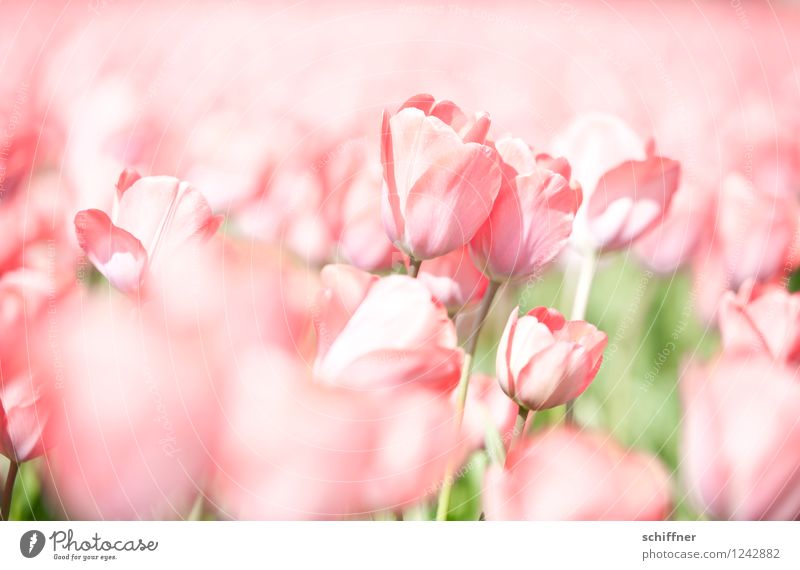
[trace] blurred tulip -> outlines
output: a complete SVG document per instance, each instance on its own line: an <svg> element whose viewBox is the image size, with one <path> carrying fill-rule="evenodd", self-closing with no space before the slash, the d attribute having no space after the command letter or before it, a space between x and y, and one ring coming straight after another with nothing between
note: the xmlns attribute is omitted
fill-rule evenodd
<svg viewBox="0 0 800 570"><path fill-rule="evenodd" d="M448 461L463 461L465 448L456 437L449 400L410 387L380 394L363 392L312 383L305 365L284 354L256 351L241 358L235 394L224 411L228 422L220 448L217 477L212 500L223 516L239 519L324 519L364 517L376 511L399 510L434 493Z"/></svg>
<svg viewBox="0 0 800 570"><path fill-rule="evenodd" d="M127 170L121 174L117 187L119 202L113 221L105 212L96 209L79 211L74 221L79 244L95 267L105 276L114 287L129 295L138 294L147 272L153 269L159 257L171 258L177 248L194 240L204 240L215 233L221 222L221 218L213 216L207 203L200 192L187 183L171 177L163 176L141 177Z"/></svg>
<svg viewBox="0 0 800 570"><path fill-rule="evenodd" d="M528 146L522 140L506 138L498 141L495 146L502 160L502 184L490 215L470 243L470 250L479 268L493 280L502 281L510 278L536 274L564 248L572 230L572 223L581 201L581 192L571 188L564 176L540 165ZM564 160L547 159L543 162L569 175L569 166Z"/></svg>
<svg viewBox="0 0 800 570"><path fill-rule="evenodd" d="M321 277L323 288L319 293L314 315L314 323L317 333L318 352L314 368L316 377L327 384L365 390L411 385L425 386L437 390L448 391L457 385L464 353L457 345L456 331L443 306L434 300L426 287L420 282L407 276L393 275L381 279L348 266L331 265L323 268Z"/></svg>
<svg viewBox="0 0 800 570"><path fill-rule="evenodd" d="M726 352L740 354L754 353L768 355L778 361L800 364L800 294L787 292L784 287L777 285L758 285L752 280L745 283L736 294L729 291L723 297L720 304L719 323L723 344Z"/></svg>
<svg viewBox="0 0 800 570"><path fill-rule="evenodd" d="M391 241L400 249L417 260L439 257L466 244L488 217L500 186L501 174L493 149L482 144L488 127L488 117L482 116L462 136L456 131L458 123L454 122L461 112L451 103L432 104L432 99L417 104L419 97L405 104L395 115L384 111L381 144L381 155L384 177L382 213L384 227Z"/></svg>
<svg viewBox="0 0 800 570"><path fill-rule="evenodd" d="M203 333L192 335L169 334L150 311L133 306L127 298L102 296L73 297L61 302L34 336L36 373L54 398L50 423L51 445L46 454L44 471L65 514L72 519L131 519L184 518L196 496L208 480L212 463L210 453L219 432L216 405L219 396L215 381L220 375L204 346Z"/></svg>
<svg viewBox="0 0 800 570"><path fill-rule="evenodd" d="M26 311L33 315L42 309L46 302L50 284L44 274L26 269L7 272L0 280L0 454L19 462L28 460L42 454L45 446L44 438L49 412L41 386L35 382L28 369L24 352L26 340L22 335L27 325Z"/></svg>
<svg viewBox="0 0 800 570"><path fill-rule="evenodd" d="M462 247L443 256L427 261L421 268L416 278L426 285L434 297L451 311L456 312L469 305L473 305L481 300L487 288L488 280L475 266L466 247Z"/></svg>
<svg viewBox="0 0 800 570"><path fill-rule="evenodd" d="M680 182L680 165L676 161L656 155L653 141L646 144L623 122L614 116L594 113L579 117L555 141L555 150L569 161L574 177L582 187L586 203L580 230L576 230L576 241L580 246L606 251L624 248L658 223L665 215Z"/></svg>
<svg viewBox="0 0 800 570"><path fill-rule="evenodd" d="M707 251L706 242L713 230L713 224L715 196L710 191L703 191L697 188L683 185L675 194L668 212L659 224L636 240L635 251L638 258L648 267L654 271L664 274L669 274L690 261L693 257L700 257Z"/></svg>
<svg viewBox="0 0 800 570"><path fill-rule="evenodd" d="M562 405L578 396L587 388L598 372L607 340L606 334L599 331L592 325L583 321L566 321L562 315L553 309L538 307L519 318L517 307L513 310L500 340L497 353L496 369L500 385L506 394L526 409L541 410Z"/></svg>
<svg viewBox="0 0 800 570"><path fill-rule="evenodd" d="M778 275L784 268L797 230L798 206L796 199L785 194L774 194L755 187L744 177L738 174L731 174L723 182L717 208L717 219L713 255L718 255L724 268L727 288L736 290L748 277L764 282Z"/></svg>
<svg viewBox="0 0 800 570"><path fill-rule="evenodd" d="M494 465L488 468L484 483L484 507L487 520L664 520L669 514L669 481L666 471L656 458L623 449L608 436L582 432L572 428L556 428L521 441L509 454L505 467Z"/></svg>
<svg viewBox="0 0 800 570"><path fill-rule="evenodd" d="M0 453L18 462L27 461L43 453L50 444L50 429L51 393L37 374L38 361L31 353L32 338L27 334L29 330L43 325L49 313L74 286L71 267L62 267L52 258L52 264L40 267L28 267L6 272L0 279Z"/></svg>
<svg viewBox="0 0 800 570"><path fill-rule="evenodd" d="M800 403L800 385L796 371L764 355L747 356L724 354L708 367L692 365L681 378L681 391L684 407L684 417L682 425L682 456L683 474L692 496L705 513L715 518L745 520L794 520L800 517L800 427L797 414Z"/></svg>

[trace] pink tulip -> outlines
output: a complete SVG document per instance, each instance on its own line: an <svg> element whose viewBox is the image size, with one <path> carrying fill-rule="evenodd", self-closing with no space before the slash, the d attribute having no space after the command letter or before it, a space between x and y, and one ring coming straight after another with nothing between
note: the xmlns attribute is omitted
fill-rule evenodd
<svg viewBox="0 0 800 570"><path fill-rule="evenodd" d="M332 265L323 268L321 277L323 288L318 297L313 321L317 332L318 353L314 367L316 377L326 384L361 389L378 389L410 384L448 391L458 383L464 352L458 347L455 328L443 306L434 300L426 287L420 282L407 276L393 275L381 279L348 266Z"/></svg>
<svg viewBox="0 0 800 570"><path fill-rule="evenodd" d="M420 96L403 105L393 116L384 111L381 145L381 158L384 170L384 180L382 210L384 227L391 241L401 250L418 260L435 258L461 247L469 241L488 217L500 186L501 174L493 149L483 144L489 122L487 115L481 116L469 128L461 124L462 112L450 102L434 103L430 97Z"/></svg>
<svg viewBox="0 0 800 570"><path fill-rule="evenodd" d="M557 152L569 160L574 178L580 183L587 203L584 222L576 238L579 245L607 251L626 247L660 221L668 210L680 178L680 165L676 161L656 155L653 142L645 143L624 123L614 116L599 114L588 114L575 120L556 141L555 146Z"/></svg>
<svg viewBox="0 0 800 570"><path fill-rule="evenodd" d="M6 272L0 279L0 453L19 462L26 461L42 454L50 442L50 426L51 394L36 373L37 360L31 357L28 330L42 325L50 307L54 307L70 288L74 280L71 275L72 269L51 265L39 268L24 268Z"/></svg>
<svg viewBox="0 0 800 570"><path fill-rule="evenodd" d="M587 388L598 372L607 340L606 334L599 331L592 325L583 321L566 321L562 315L553 309L538 307L519 318L517 307L512 312L498 346L496 366L499 383L506 394L522 406L532 410L540 410L562 405L580 395Z"/></svg>
<svg viewBox="0 0 800 570"><path fill-rule="evenodd" d="M362 392L311 383L306 366L285 354L257 351L241 357L233 396L225 407L226 426L221 443L212 501L223 517L239 519L324 519L364 517L376 511L398 510L436 493L447 462L463 460L465 447L455 436L452 406L447 398L431 397L430 392L409 387L380 394Z"/></svg>
<svg viewBox="0 0 800 570"><path fill-rule="evenodd" d="M798 206L796 199L790 195L772 193L765 189L756 188L744 177L738 174L731 174L724 180L718 200L716 230L712 254L719 256L724 269L728 288L736 288L749 278L764 281L771 279L784 270L787 258L792 253L791 249L797 228Z"/></svg>
<svg viewBox="0 0 800 570"><path fill-rule="evenodd" d="M794 520L800 517L800 426L797 413L800 403L800 385L795 368L789 368L765 355L751 355L723 354L717 361L706 367L694 365L687 370L680 383L685 412L682 427L682 461L684 478L697 505L707 514L715 518L745 520Z"/></svg>
<svg viewBox="0 0 800 570"><path fill-rule="evenodd" d="M666 471L656 458L623 449L608 436L582 432L572 428L556 428L523 440L509 454L505 467L492 465L486 473L483 496L486 520L664 520L669 514L669 481Z"/></svg>
<svg viewBox="0 0 800 570"><path fill-rule="evenodd" d="M675 194L668 212L662 221L645 234L636 240L635 251L638 258L652 270L664 274L668 274L689 263L693 257L701 257L707 249L706 243L710 238L714 223L714 196L710 191L684 185Z"/></svg>
<svg viewBox="0 0 800 570"><path fill-rule="evenodd" d="M546 164L569 175L569 166L564 160L538 159L522 140L506 138L496 142L496 148L502 160L503 177L500 190L490 215L470 243L470 250L479 268L492 279L500 281L519 276L529 276L537 273L561 251L566 244L572 230L572 223L581 201L581 191L570 188L567 178L541 165Z"/></svg>
<svg viewBox="0 0 800 570"><path fill-rule="evenodd" d="M103 211L93 209L77 212L75 223L79 244L95 267L105 276L114 287L127 294L138 295L148 271L152 270L161 257L169 259L179 247L196 240L204 240L215 233L221 222L221 218L213 216L207 202L200 192L185 182L166 176L140 177L127 170L121 174L117 187L119 202L113 220Z"/></svg>
<svg viewBox="0 0 800 570"><path fill-rule="evenodd" d="M71 519L150 519L185 517L199 491L207 483L212 463L210 454L219 431L216 403L220 396L215 380L221 376L212 357L212 331L189 334L170 334L159 321L160 306L135 307L127 298L100 294L65 299L34 334L36 374L53 394L49 447L43 469L59 505Z"/></svg>
<svg viewBox="0 0 800 570"><path fill-rule="evenodd" d="M483 297L488 285L488 279L476 268L469 255L468 248L462 247L443 256L428 261L422 265L416 278L426 285L434 297L451 311L458 311L467 306L479 302Z"/></svg>
<svg viewBox="0 0 800 570"><path fill-rule="evenodd" d="M777 285L757 285L751 280L743 285L737 295L729 291L721 299L719 313L719 324L724 347L727 352L741 354L753 353L768 355L777 360L789 363L800 363L800 294L788 292L784 287Z"/></svg>

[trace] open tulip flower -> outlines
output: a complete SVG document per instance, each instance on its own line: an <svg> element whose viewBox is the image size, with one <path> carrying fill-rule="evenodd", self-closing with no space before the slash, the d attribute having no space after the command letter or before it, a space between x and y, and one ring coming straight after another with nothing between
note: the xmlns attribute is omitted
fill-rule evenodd
<svg viewBox="0 0 800 570"><path fill-rule="evenodd" d="M416 260L432 259L467 244L488 217L500 187L501 176L495 150L483 144L488 126L488 117L482 116L462 135L456 129L464 130L464 114L451 102L436 103L424 97L417 97L404 104L394 115L384 111L381 144L381 155L384 177L382 212L384 227L391 241L400 249Z"/></svg>
<svg viewBox="0 0 800 570"><path fill-rule="evenodd" d="M206 200L196 188L174 177L162 176L140 177L137 173L125 170L120 176L117 186L118 203L113 218L103 211L95 209L82 210L75 216L75 226L79 244L95 267L106 277L113 286L125 294L138 295L148 272L155 266L160 256L169 259L179 247L196 240L204 240L214 234L222 221L222 217L214 216Z"/></svg>
<svg viewBox="0 0 800 570"><path fill-rule="evenodd" d="M513 309L498 346L496 369L500 385L509 396L522 406L530 410L542 410L562 405L578 396L587 388L598 372L608 337L592 325L583 321L568 321L557 311L543 307L537 307L520 317L518 308Z"/></svg>

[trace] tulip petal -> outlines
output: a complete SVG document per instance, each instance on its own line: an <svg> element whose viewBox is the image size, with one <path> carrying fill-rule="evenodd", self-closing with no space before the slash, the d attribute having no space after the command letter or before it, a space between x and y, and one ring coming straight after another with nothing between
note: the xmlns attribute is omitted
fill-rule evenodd
<svg viewBox="0 0 800 570"><path fill-rule="evenodd" d="M680 166L678 162L662 157L654 156L645 161L627 161L603 175L590 199L588 212L590 228L597 246L605 251L625 247L638 237L658 223L665 214L678 187L680 176Z"/></svg>
<svg viewBox="0 0 800 570"><path fill-rule="evenodd" d="M489 216L500 186L501 177L499 168L490 148L470 143L450 153L428 168L409 193L406 205L406 240L411 250L418 258L425 259L437 257L458 248L470 240Z"/></svg>
<svg viewBox="0 0 800 570"><path fill-rule="evenodd" d="M317 297L314 313L314 325L317 333L318 351L318 358L323 358L333 342L342 331L368 293L369 289L377 281L378 277L346 265L328 265L322 269L320 277L323 286Z"/></svg>
<svg viewBox="0 0 800 570"><path fill-rule="evenodd" d="M194 239L206 239L211 231L215 231L221 220L213 217L209 204L199 191L187 183L176 178L165 176L152 176L139 179L125 191L120 200L117 225L139 239L152 259L157 249L167 255L177 247Z"/></svg>
<svg viewBox="0 0 800 570"><path fill-rule="evenodd" d="M139 240L125 230L115 226L104 212L97 210L83 210L76 215L75 222L76 232L79 244L95 267L105 276L114 287L126 294L134 294L138 292L143 279L148 260L148 256Z"/></svg>

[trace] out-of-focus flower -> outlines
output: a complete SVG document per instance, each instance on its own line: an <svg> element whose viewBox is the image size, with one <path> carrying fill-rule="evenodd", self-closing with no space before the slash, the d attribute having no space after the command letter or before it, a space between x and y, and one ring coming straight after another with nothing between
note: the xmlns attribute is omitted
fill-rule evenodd
<svg viewBox="0 0 800 570"><path fill-rule="evenodd" d="M470 243L470 250L479 268L492 279L500 281L519 276L527 276L537 273L563 249L572 230L572 223L581 201L581 192L569 186L568 179L547 167L557 169L569 176L570 166L562 159L536 157L527 145L520 139L504 138L494 144L501 158L502 184L490 215Z"/></svg>
<svg viewBox="0 0 800 570"><path fill-rule="evenodd" d="M728 353L745 354L766 354L778 361L789 363L800 363L800 294L789 293L785 288L778 285L758 285L752 280L745 283L736 294L730 291L723 296L720 303L719 322L724 348Z"/></svg>
<svg viewBox="0 0 800 570"><path fill-rule="evenodd" d="M136 519L177 518L185 516L198 492L207 482L212 463L210 454L219 431L217 404L220 394L216 381L221 375L205 346L211 334L171 334L160 324L158 307L138 307L122 296L89 295L79 299L74 296L63 301L36 333L35 372L53 396L50 433L52 443L46 453L46 475L67 516L71 518L106 519Z"/></svg>
<svg viewBox="0 0 800 570"><path fill-rule="evenodd" d="M239 519L325 519L363 517L375 511L400 509L435 493L448 461L462 461L466 447L456 436L453 421L453 408L448 398L432 397L429 391L406 388L380 394L361 392L311 382L307 368L285 354L254 352L241 358L235 394L226 408L225 415L228 421L218 456L218 472L212 498L222 515Z"/></svg>
<svg viewBox="0 0 800 570"><path fill-rule="evenodd" d="M488 285L488 280L475 266L470 257L467 247L462 247L443 256L429 260L421 266L417 279L426 285L434 297L451 311L458 311L466 306L479 302L482 298Z"/></svg>
<svg viewBox="0 0 800 570"><path fill-rule="evenodd" d="M458 347L455 327L448 317L446 309L432 297L430 291L420 282L407 276L393 275L381 279L348 266L331 265L323 268L321 277L323 287L318 296L314 318L317 335L318 350L314 370L317 378L327 384L366 390L414 384L448 392L458 383L464 352Z"/></svg>
<svg viewBox="0 0 800 570"><path fill-rule="evenodd" d="M798 211L796 199L788 194L767 192L757 188L744 177L738 174L731 174L723 182L717 208L717 221L714 242L715 253L720 256L727 280L727 288L736 289L749 277L761 281L769 280L782 270L794 239L797 227Z"/></svg>
<svg viewBox="0 0 800 570"><path fill-rule="evenodd" d="M476 449L483 447L487 431L491 429L497 432L505 444L510 443L518 412L519 406L505 394L500 387L495 377L480 373L475 373L471 375L463 421L464 431L468 436L471 446ZM453 398L457 397L454 392Z"/></svg>
<svg viewBox="0 0 800 570"><path fill-rule="evenodd" d="M381 144L381 156L384 172L382 215L384 227L390 239L397 247L416 259L429 259L441 256L467 243L488 217L500 187L501 175L495 152L492 148L483 144L489 121L487 115L480 116L469 128L461 124L462 112L451 102L434 103L429 99L417 96L405 104L393 116L384 111Z"/></svg>
<svg viewBox="0 0 800 570"><path fill-rule="evenodd" d="M47 394L29 371L25 345L27 341L24 335L27 325L31 325L46 306L51 294L55 300L60 296L60 291L45 272L24 268L6 272L0 280L0 453L18 462L29 460L43 453L46 445L49 408Z"/></svg>
<svg viewBox="0 0 800 570"><path fill-rule="evenodd" d="M800 406L800 384L795 370L765 355L740 355L725 353L708 367L693 365L683 374L681 385L684 413L682 428L682 456L683 474L691 494L704 512L715 518L745 520L795 520L800 514L800 426L797 411Z"/></svg>
<svg viewBox="0 0 800 570"><path fill-rule="evenodd" d="M654 143L642 141L631 128L615 116L592 113L577 118L556 140L554 146L559 155L566 157L572 168L572 174L583 190L587 207L579 213L580 223L576 222L575 241L581 247L607 251L626 247L661 220L668 210L680 178L680 166L678 162L655 154Z"/></svg>
<svg viewBox="0 0 800 570"><path fill-rule="evenodd" d="M705 240L710 241L713 227L715 196L710 192L683 184L675 194L668 212L661 222L636 240L634 250L640 261L654 271L665 274L671 273L690 261L694 256L699 257L706 253Z"/></svg>
<svg viewBox="0 0 800 570"><path fill-rule="evenodd" d="M724 180L716 200L715 218L709 221L708 242L695 253L692 266L698 311L706 320L713 320L717 315L722 297L730 290L737 290L750 279L764 283L787 276L799 264L800 238L797 231L798 201L791 193L759 189L741 174L731 173Z"/></svg>
<svg viewBox="0 0 800 570"><path fill-rule="evenodd" d="M487 520L663 520L669 513L669 481L666 471L656 458L623 449L609 436L584 432L571 428L557 428L521 441L509 454L505 467L494 465L488 469L484 484L484 507Z"/></svg>
<svg viewBox="0 0 800 570"><path fill-rule="evenodd" d="M509 396L524 407L533 410L540 410L562 405L580 395L596 376L602 361L603 351L607 343L607 336L585 321L566 321L562 315L553 309L538 306L519 318L517 306L512 312L498 346L496 368L500 385Z"/></svg>
<svg viewBox="0 0 800 570"><path fill-rule="evenodd" d="M121 175L117 187L119 201L113 220L102 210L82 210L76 215L75 226L79 244L95 267L109 280L114 287L127 294L137 295L144 282L147 272L152 270L162 258L170 258L178 248L196 240L203 241L215 233L221 222L221 218L213 215L201 193L186 182L167 176L142 177L125 170Z"/></svg>

